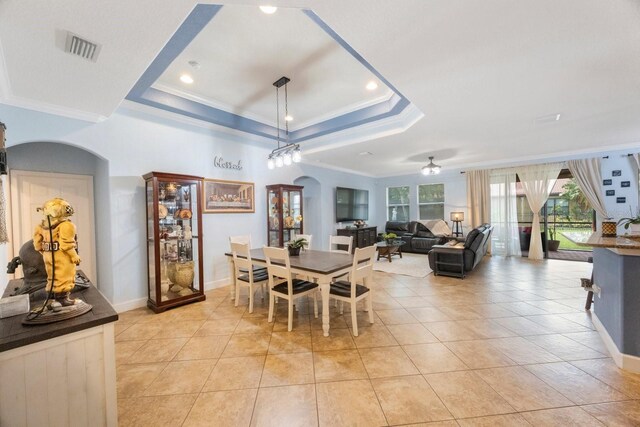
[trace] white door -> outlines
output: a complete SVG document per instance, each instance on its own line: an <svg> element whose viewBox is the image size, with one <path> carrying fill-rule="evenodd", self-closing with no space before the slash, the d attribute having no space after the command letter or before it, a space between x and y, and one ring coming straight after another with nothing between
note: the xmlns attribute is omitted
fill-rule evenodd
<svg viewBox="0 0 640 427"><path fill-rule="evenodd" d="M94 221L93 176L10 170L11 190L11 211L12 245L14 256L18 255L20 247L27 241L32 239L35 227L44 219L43 215L35 209L41 207L46 201L56 197L61 197L71 204L75 212L71 220L77 226L78 244L78 249L81 260L80 268L94 284L96 283Z"/></svg>

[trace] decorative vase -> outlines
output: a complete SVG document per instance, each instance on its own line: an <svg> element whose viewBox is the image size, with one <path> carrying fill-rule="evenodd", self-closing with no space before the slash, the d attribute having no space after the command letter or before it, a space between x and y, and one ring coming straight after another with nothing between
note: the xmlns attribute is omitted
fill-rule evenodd
<svg viewBox="0 0 640 427"><path fill-rule="evenodd" d="M289 245L288 249L289 255L292 256L299 256L300 254L301 247L290 247Z"/></svg>
<svg viewBox="0 0 640 427"><path fill-rule="evenodd" d="M167 274L171 282L176 285L183 287L189 287L193 284L194 274L194 265L193 261L189 261L184 263L173 262L169 262L167 270Z"/></svg>
<svg viewBox="0 0 640 427"><path fill-rule="evenodd" d="M391 239L386 239L386 243L389 245L393 244L394 240L393 238L389 238Z"/></svg>

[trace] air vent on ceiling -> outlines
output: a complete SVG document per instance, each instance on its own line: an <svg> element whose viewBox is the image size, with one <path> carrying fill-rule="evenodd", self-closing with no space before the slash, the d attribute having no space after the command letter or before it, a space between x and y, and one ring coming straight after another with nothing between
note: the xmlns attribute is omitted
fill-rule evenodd
<svg viewBox="0 0 640 427"><path fill-rule="evenodd" d="M94 62L96 62L98 54L101 48L101 46L96 43L87 40L75 34L68 32L67 35L65 49L66 52Z"/></svg>

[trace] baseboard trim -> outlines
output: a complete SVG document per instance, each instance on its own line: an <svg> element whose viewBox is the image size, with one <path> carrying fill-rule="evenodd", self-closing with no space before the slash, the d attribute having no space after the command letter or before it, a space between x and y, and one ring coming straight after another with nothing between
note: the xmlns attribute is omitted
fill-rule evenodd
<svg viewBox="0 0 640 427"><path fill-rule="evenodd" d="M592 315L592 321L614 361L619 368L636 373L640 373L640 357L621 353L605 328L594 312Z"/></svg>
<svg viewBox="0 0 640 427"><path fill-rule="evenodd" d="M147 302L147 297L130 300L116 304L113 304L113 307L117 313L121 313L146 306ZM217 280L204 283L204 290L206 291L215 289L223 287L228 285L230 281L229 277Z"/></svg>

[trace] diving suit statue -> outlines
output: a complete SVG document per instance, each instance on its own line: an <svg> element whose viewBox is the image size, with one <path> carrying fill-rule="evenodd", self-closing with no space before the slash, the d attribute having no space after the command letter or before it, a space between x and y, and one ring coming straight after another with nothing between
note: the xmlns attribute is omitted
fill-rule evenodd
<svg viewBox="0 0 640 427"><path fill-rule="evenodd" d="M34 249L42 254L47 275L46 291L52 296L52 301L49 297L42 307L32 311L23 323L27 324L40 323L49 323L81 315L91 310L92 306L79 299L72 299L70 295L75 283L76 267L80 262L80 258L77 252L76 227L69 219L74 213L72 206L62 198L55 198L46 202L40 210L46 218L34 229L33 242Z"/></svg>

